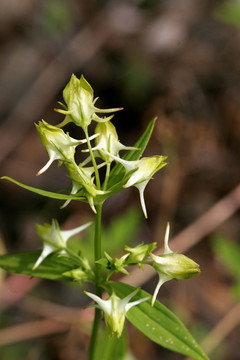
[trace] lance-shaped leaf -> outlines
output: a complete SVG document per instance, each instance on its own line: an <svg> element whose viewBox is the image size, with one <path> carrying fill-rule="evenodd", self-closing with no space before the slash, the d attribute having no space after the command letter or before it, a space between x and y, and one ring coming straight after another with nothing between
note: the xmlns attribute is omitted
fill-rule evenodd
<svg viewBox="0 0 240 360"><path fill-rule="evenodd" d="M208 360L208 356L203 351L178 317L158 301L156 301L154 307L151 306L151 301L146 301L133 308L126 314L127 319L146 336L156 343L170 350L184 355L197 360ZM111 282L111 286L118 297L123 297L125 296L135 289L135 288L126 284L114 282ZM141 290L135 295L134 300L140 300L150 295L146 291Z"/></svg>
<svg viewBox="0 0 240 360"><path fill-rule="evenodd" d="M27 190L40 195L51 198L55 199L64 200L71 200L86 201L85 198L85 197L72 194L72 195L63 194L59 193L52 192L41 189L26 185L16 180L6 176L4 176L0 178L6 180L7 180Z"/></svg>

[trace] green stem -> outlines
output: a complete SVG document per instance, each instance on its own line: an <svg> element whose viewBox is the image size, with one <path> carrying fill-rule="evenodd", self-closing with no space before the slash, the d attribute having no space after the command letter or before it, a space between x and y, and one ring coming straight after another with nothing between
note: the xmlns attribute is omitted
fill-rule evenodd
<svg viewBox="0 0 240 360"><path fill-rule="evenodd" d="M95 223L95 227L94 248L94 255L95 261L99 260L102 256L101 243L101 234L102 212L102 204L96 206L96 211L97 211ZM96 347L98 332L99 327L101 318L101 313L100 309L95 308L95 316L93 325L92 332L89 349L89 360L94 360L95 355L94 354ZM100 285L101 283L102 269L100 264L95 263L95 279L96 295L100 297L102 296L102 290Z"/></svg>
<svg viewBox="0 0 240 360"><path fill-rule="evenodd" d="M99 326L101 318L101 313L100 309L95 308L95 314L92 331L90 343L89 350L89 360L93 360L96 359L95 350L96 350L97 338Z"/></svg>
<svg viewBox="0 0 240 360"><path fill-rule="evenodd" d="M110 173L110 171L111 163L107 163L106 168L106 173L104 182L103 186L103 190L105 191L107 187L109 177Z"/></svg>
<svg viewBox="0 0 240 360"><path fill-rule="evenodd" d="M95 231L94 242L94 248L95 270L95 281L96 295L100 297L102 296L102 290L100 285L101 283L102 270L101 265L96 263L97 260L101 259L102 255L101 244L101 234L102 212L102 204L98 204L96 207ZM101 318L101 313L100 309L95 308L95 316L93 324L91 337L89 349L89 360L94 360L99 327ZM91 158L95 173L96 185L98 190L101 190L101 184L98 170L95 158L92 149L88 133L88 128L84 129L87 142L87 144Z"/></svg>
<svg viewBox="0 0 240 360"><path fill-rule="evenodd" d="M96 181L96 185L98 190L101 190L101 186L99 174L96 162L92 149L91 144L89 138L88 131L87 127L86 129L82 129L84 130L87 142L87 144L91 158L94 169Z"/></svg>

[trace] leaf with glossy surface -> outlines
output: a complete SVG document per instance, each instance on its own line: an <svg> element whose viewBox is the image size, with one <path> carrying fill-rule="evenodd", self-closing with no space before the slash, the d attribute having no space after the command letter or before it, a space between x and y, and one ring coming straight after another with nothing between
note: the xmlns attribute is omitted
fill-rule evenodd
<svg viewBox="0 0 240 360"><path fill-rule="evenodd" d="M126 316L131 323L149 338L156 343L172 351L177 352L197 360L205 360L209 359L196 342L179 318L158 301L156 301L154 307L151 306L151 300L146 301L130 309ZM111 286L114 291L119 297L123 298L134 291L134 287L122 283L112 282ZM140 290L132 300L134 301L148 296L151 297L147 292Z"/></svg>

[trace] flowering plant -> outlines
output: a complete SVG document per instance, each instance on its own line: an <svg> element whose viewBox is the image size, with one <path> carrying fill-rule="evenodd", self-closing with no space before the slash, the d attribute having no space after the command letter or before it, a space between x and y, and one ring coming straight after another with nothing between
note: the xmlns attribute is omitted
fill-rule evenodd
<svg viewBox="0 0 240 360"><path fill-rule="evenodd" d="M158 155L142 157L154 127L155 119L150 122L147 128L134 146L126 146L120 143L116 130L111 121L113 114L102 117L96 114L110 114L123 108L105 109L97 109L92 87L82 75L80 79L73 75L63 91L63 98L66 104L60 103L63 109L56 109L66 117L59 125L53 126L42 120L36 126L41 142L45 146L49 159L37 175L44 173L55 160L65 166L73 186L68 194L51 192L31 187L7 177L3 177L24 188L44 196L65 201L61 208L65 208L71 200L87 202L95 215L94 254L94 263L70 246L69 239L90 226L91 221L72 230L61 230L57 220L52 220L52 224L37 225L37 232L43 242L43 248L41 253L32 252L27 256L23 253L13 255L20 261L14 264L11 254L0 256L0 266L11 272L64 281L76 281L83 286L87 282L94 283L96 293L83 292L95 302L95 315L89 349L89 360L97 359L97 341L102 311L109 335L117 335L116 339L121 339L126 318L154 342L167 348L198 360L208 359L179 319L160 303L156 298L161 285L172 279L185 279L199 273L199 267L194 261L183 255L171 251L168 245L169 224L166 229L164 254L160 256L154 254L156 243L142 243L132 247L125 245L125 254L118 258L112 256L107 248L102 248L101 236L102 232L101 224L102 208L105 201L112 195L132 186L138 188L143 215L147 218L144 190L155 173L166 166L166 156ZM153 267L160 277L153 295L125 284L111 280L112 274L120 272L130 276L130 266L138 265L140 272L147 265ZM73 138L62 129L69 121L81 128L85 137L80 140ZM86 144L88 149L82 149L87 155L84 161L78 165L75 156L76 149L81 149L81 144ZM96 121L94 133L89 135L89 125ZM105 169L104 176L100 178L99 168ZM103 299L104 289L109 295L108 300ZM122 151L128 151L122 156Z"/></svg>

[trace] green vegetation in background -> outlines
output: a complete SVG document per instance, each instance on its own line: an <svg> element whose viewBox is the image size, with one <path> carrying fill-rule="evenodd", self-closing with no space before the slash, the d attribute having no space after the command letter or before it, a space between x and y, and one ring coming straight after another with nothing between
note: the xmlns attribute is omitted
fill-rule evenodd
<svg viewBox="0 0 240 360"><path fill-rule="evenodd" d="M42 27L44 32L49 35L58 35L58 34L63 32L67 29L71 22L71 18L72 16L69 2L65 0L52 0L50 1L43 1L42 6Z"/></svg>
<svg viewBox="0 0 240 360"><path fill-rule="evenodd" d="M230 1L225 1L216 7L215 12L215 17L222 22L233 25L239 27L240 27L240 2L235 0L234 1L228 0Z"/></svg>
<svg viewBox="0 0 240 360"><path fill-rule="evenodd" d="M212 244L213 244L213 248L216 255L224 266L227 271L231 274L234 280L234 284L231 288L234 295L239 302L240 298L240 246L236 243L235 243L224 237L219 236L214 238Z"/></svg>

